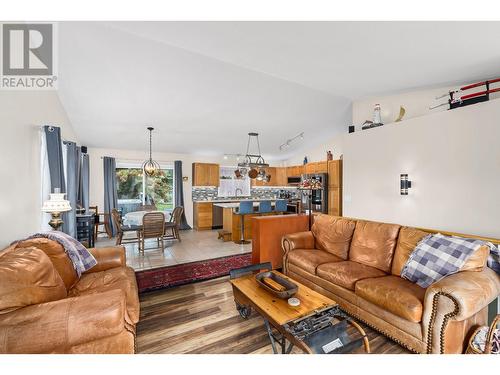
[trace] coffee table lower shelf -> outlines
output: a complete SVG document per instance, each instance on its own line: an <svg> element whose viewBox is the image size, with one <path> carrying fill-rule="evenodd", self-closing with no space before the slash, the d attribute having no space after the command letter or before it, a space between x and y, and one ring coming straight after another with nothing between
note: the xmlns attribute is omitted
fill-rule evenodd
<svg viewBox="0 0 500 375"><path fill-rule="evenodd" d="M301 300L301 308L296 308L288 305L286 301L279 299L259 286L253 274L244 276L231 280L232 288L237 310L242 318L247 319L254 309L262 318L274 353L289 354L295 346L310 354L334 354L347 353L364 345L365 353L370 353L370 347L368 338L362 327L340 309L337 303L297 282L289 278L288 279L298 285L299 289L296 296ZM353 327L356 334L348 333L349 325ZM274 270L279 276L286 277Z"/></svg>

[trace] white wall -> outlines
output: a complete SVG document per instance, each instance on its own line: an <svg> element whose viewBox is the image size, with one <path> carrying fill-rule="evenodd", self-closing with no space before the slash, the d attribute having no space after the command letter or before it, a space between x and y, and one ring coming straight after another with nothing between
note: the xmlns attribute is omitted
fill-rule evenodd
<svg viewBox="0 0 500 375"><path fill-rule="evenodd" d="M0 249L15 240L23 238L40 230L41 189L40 164L40 143L39 132L40 126L47 125L61 126L62 137L69 140L78 141L56 92L52 91L0 91L0 175L2 179L0 186Z"/></svg>
<svg viewBox="0 0 500 375"><path fill-rule="evenodd" d="M344 136L343 144L344 160L344 216L370 219L500 238L500 145L500 98L475 105L414 118L401 122ZM408 173L413 185L408 196L400 196L399 191L399 177L401 173ZM352 118L356 118L360 115L356 112ZM355 112L360 105L354 105Z"/></svg>
<svg viewBox="0 0 500 375"><path fill-rule="evenodd" d="M96 204L102 208L104 204L104 174L102 156L108 156L113 157L118 161L143 161L147 156L146 150L137 151L136 150L88 148L90 168L90 202L92 206ZM218 163L222 165L231 165L235 163L216 156L208 156L153 152L153 158L160 163L172 163L176 160L182 160L183 176L188 176L188 181L185 181L183 186L184 196L184 205L187 221L192 227L193 219L192 186L192 163L197 162Z"/></svg>
<svg viewBox="0 0 500 375"><path fill-rule="evenodd" d="M314 147L301 147L300 144L301 140L299 139L292 143L291 147L297 146L297 151L295 151L292 157L282 163L287 166L303 164L304 156L307 156L308 162L327 161L327 151L331 151L334 159L339 159L343 152L343 144L344 134L348 132L348 126L352 124L352 106L350 103L344 107L343 113L338 113L337 115L340 119L331 124L332 134L330 137L324 137L325 141ZM311 136L309 132L305 130L305 137Z"/></svg>

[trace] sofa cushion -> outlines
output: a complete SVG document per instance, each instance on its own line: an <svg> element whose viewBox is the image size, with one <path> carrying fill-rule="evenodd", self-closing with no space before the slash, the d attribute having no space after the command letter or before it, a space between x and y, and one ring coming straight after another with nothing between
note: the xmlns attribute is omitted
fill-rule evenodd
<svg viewBox="0 0 500 375"><path fill-rule="evenodd" d="M398 236L400 226L396 224L390 224L358 220L355 229L349 253L349 260L367 265L388 273L390 272L391 268L392 259Z"/></svg>
<svg viewBox="0 0 500 375"><path fill-rule="evenodd" d="M314 218L314 223L312 227L312 232L315 238L316 246L319 249L324 250L337 256L344 260L348 260L348 252L356 224L357 223L353 220L327 215L319 215Z"/></svg>
<svg viewBox="0 0 500 375"><path fill-rule="evenodd" d="M486 245L482 245L481 247L474 252L464 264L460 271L472 271L479 272L483 270L487 263L490 252L490 248Z"/></svg>
<svg viewBox="0 0 500 375"><path fill-rule="evenodd" d="M358 296L374 304L383 308L404 319L417 323L421 321L423 310L423 304L425 293L425 289L409 281L396 276L389 276L362 280L356 283L355 292Z"/></svg>
<svg viewBox="0 0 500 375"><path fill-rule="evenodd" d="M316 269L320 264L334 262L339 262L343 260L332 253L321 250L301 249L297 249L289 252L287 259L288 262L297 266L303 269L312 274L316 274Z"/></svg>
<svg viewBox="0 0 500 375"><path fill-rule="evenodd" d="M351 261L340 261L342 262L331 263L327 263L319 265L316 270L316 274L320 277L330 282L351 290L355 290L355 283L362 279L386 276L386 274L379 269L355 262Z"/></svg>
<svg viewBox="0 0 500 375"><path fill-rule="evenodd" d="M55 268L61 277L68 291L78 280L77 274L71 261L67 255L62 245L55 241L45 238L36 238L18 242L16 247L27 247L32 246L40 249L46 253L52 262Z"/></svg>
<svg viewBox="0 0 500 375"><path fill-rule="evenodd" d="M117 289L123 290L126 294L127 310L129 317L134 324L138 322L140 309L139 304L137 284L136 282L135 273L130 267L116 267L104 271L85 274L83 274L81 278L69 292L68 296L80 296L99 293L105 291Z"/></svg>
<svg viewBox="0 0 500 375"><path fill-rule="evenodd" d="M14 245L0 252L0 314L6 313L26 306L63 299L67 296L67 292L64 283L47 255L41 250L35 247L17 248Z"/></svg>
<svg viewBox="0 0 500 375"><path fill-rule="evenodd" d="M403 267L408 260L411 254L420 240L430 233L428 233L411 227L401 227L399 234L397 244L394 254L391 272L393 275L400 276Z"/></svg>

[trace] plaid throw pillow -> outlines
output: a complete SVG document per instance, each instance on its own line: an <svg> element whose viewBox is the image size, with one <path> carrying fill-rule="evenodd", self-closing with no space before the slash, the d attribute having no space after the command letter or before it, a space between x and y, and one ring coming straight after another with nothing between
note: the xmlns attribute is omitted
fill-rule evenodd
<svg viewBox="0 0 500 375"><path fill-rule="evenodd" d="M478 240L451 236L445 236L439 233L429 235L425 237L419 242L403 268L401 273L401 277L409 280L424 288L425 288L447 276L458 272L473 253L486 242Z"/></svg>

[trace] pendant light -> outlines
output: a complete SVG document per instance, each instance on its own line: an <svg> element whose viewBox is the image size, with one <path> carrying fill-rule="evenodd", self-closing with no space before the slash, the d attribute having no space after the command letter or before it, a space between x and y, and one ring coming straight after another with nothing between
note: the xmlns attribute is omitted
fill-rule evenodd
<svg viewBox="0 0 500 375"><path fill-rule="evenodd" d="M251 179L265 179L265 172L264 168L269 167L269 164L267 164L261 154L259 141L258 137L259 133L252 132L248 133L248 137L247 148L246 153L242 162L238 163L238 168L235 172L238 178L238 174L242 177L248 174ZM255 139L256 144L257 148L258 154L250 154L250 148L252 139ZM264 174L264 178L260 177Z"/></svg>
<svg viewBox="0 0 500 375"><path fill-rule="evenodd" d="M160 169L160 165L155 161L152 158L152 132L154 129L153 127L149 127L146 129L150 132L149 137L149 159L144 162L142 168L144 172L147 176L152 177L156 175Z"/></svg>

